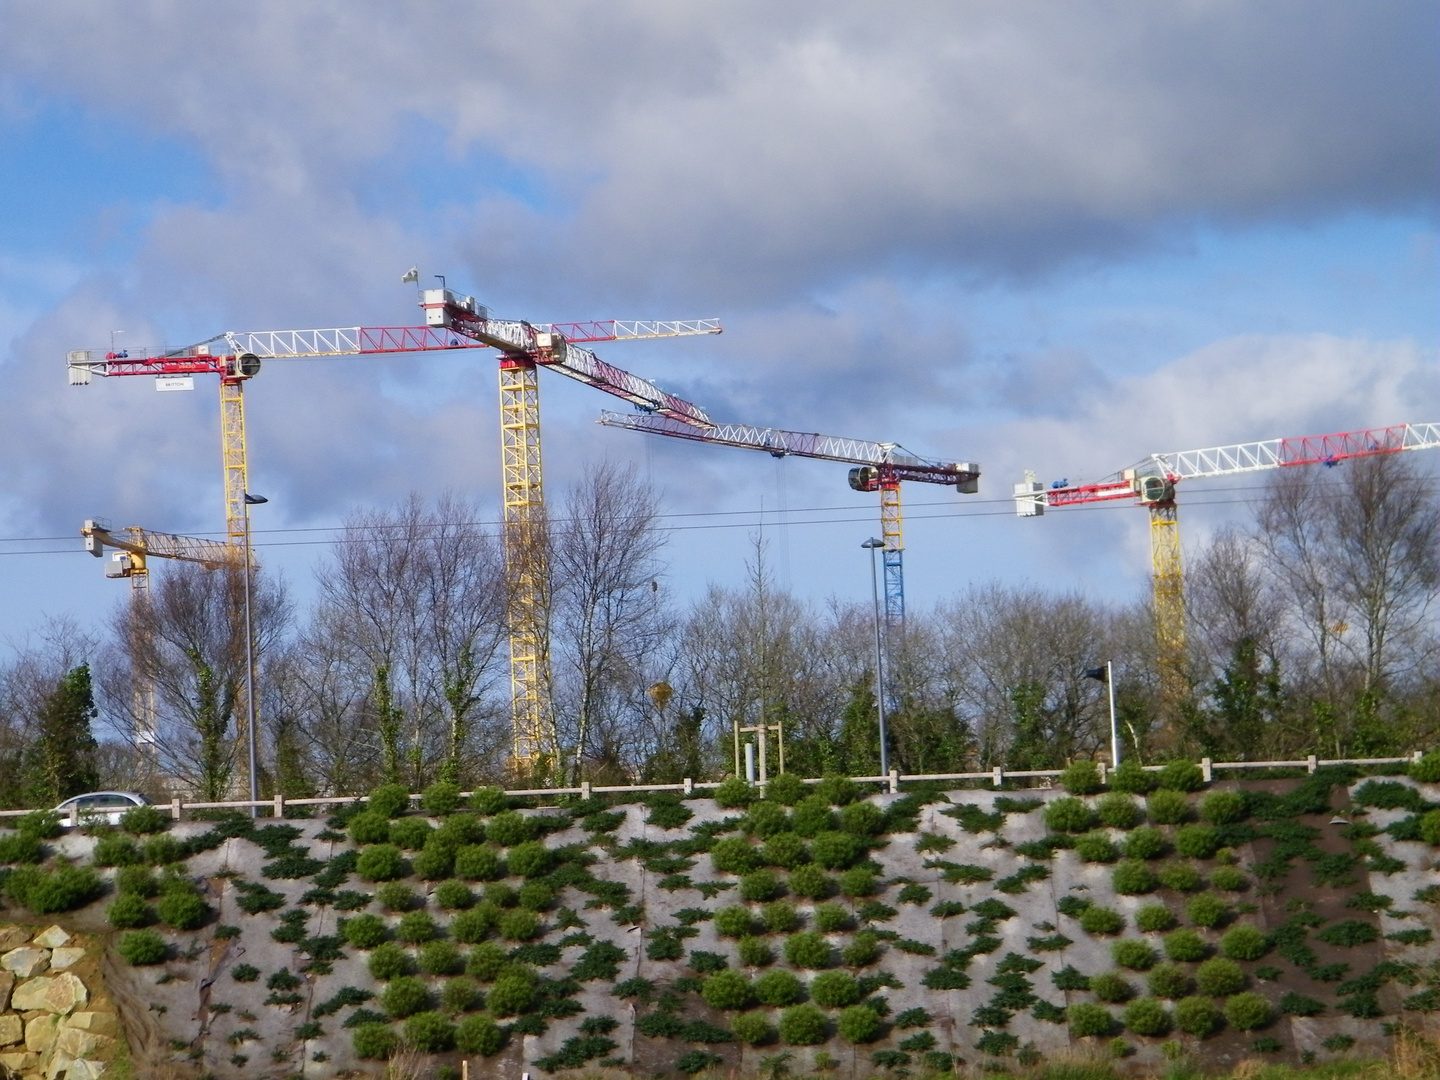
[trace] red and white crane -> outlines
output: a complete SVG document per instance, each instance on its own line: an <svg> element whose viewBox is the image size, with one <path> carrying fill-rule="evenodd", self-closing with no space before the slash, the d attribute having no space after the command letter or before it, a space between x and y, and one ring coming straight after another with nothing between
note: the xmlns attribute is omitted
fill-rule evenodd
<svg viewBox="0 0 1440 1080"><path fill-rule="evenodd" d="M1182 562L1176 501L1176 486L1185 481L1307 465L1333 465L1349 459L1440 447L1440 423L1415 423L1333 434L1272 439L1204 449L1153 454L1138 464L1097 483L1072 485L1064 480L1047 488L1031 476L1013 488L1018 516L1042 516L1047 507L1060 507L1131 498L1149 509L1151 525L1152 579L1157 640L1162 684L1170 701L1179 693L1185 653L1185 621Z"/></svg>
<svg viewBox="0 0 1440 1080"><path fill-rule="evenodd" d="M713 444L766 452L775 457L796 456L851 464L848 481L853 490L880 493L885 583L886 621L895 626L904 621L903 547L899 489L903 481L953 486L961 494L977 493L980 466L972 462L947 462L918 457L896 444L736 424L717 424L706 428L651 413L624 414L605 411L599 424Z"/></svg>

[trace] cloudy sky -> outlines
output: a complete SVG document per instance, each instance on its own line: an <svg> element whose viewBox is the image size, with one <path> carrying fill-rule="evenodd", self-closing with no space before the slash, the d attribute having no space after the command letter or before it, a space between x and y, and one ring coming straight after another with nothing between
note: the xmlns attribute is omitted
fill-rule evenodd
<svg viewBox="0 0 1440 1080"><path fill-rule="evenodd" d="M1095 480L1156 451L1440 419L1436 342L1439 8L1433 2L1233 0L906 3L611 0L540 3L53 0L0 8L0 640L18 642L48 615L104 620L124 589L78 549L83 517L200 535L223 531L216 387L202 377L193 393L158 394L144 377L66 387L67 349L183 345L226 330L419 323L414 290L398 279L413 264L478 297L499 315L537 320L721 317L724 336L601 345L600 354L729 420L898 442L920 454L982 463L979 496L906 488L907 596L913 609L987 579L1072 586L1121 601L1144 593L1147 565L1144 515L1125 504L1016 521L1007 494L1026 468L1045 479ZM252 488L272 500L254 519L264 558L301 589L332 528L352 509L450 489L496 511L499 442L493 353L271 364L246 388ZM631 463L660 490L671 534L671 581L682 596L740 580L761 531L781 580L807 598L869 599L869 572L858 544L877 529L875 498L848 491L842 466L653 440L592 424L609 398L555 376L542 379L546 488L553 499L598 457ZM1181 495L1187 544L1248 515L1256 479L1197 482Z"/></svg>

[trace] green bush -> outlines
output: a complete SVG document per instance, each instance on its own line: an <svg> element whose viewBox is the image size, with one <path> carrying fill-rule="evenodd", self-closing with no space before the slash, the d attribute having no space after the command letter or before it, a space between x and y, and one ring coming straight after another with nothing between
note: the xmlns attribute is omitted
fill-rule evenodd
<svg viewBox="0 0 1440 1080"><path fill-rule="evenodd" d="M1189 858L1208 859L1214 855L1221 845L1221 835L1217 829L1208 825L1188 824L1179 826L1175 835L1175 846L1178 853ZM1223 791L1212 794L1228 794Z"/></svg>
<svg viewBox="0 0 1440 1080"><path fill-rule="evenodd" d="M1224 825L1244 820L1248 815L1248 799L1242 791L1213 791L1206 794L1199 804L1199 815L1202 820L1213 825Z"/></svg>
<svg viewBox="0 0 1440 1080"><path fill-rule="evenodd" d="M520 887L517 895L518 905L522 908L537 913L546 911L554 904L556 892L546 883L539 881L529 881Z"/></svg>
<svg viewBox="0 0 1440 1080"><path fill-rule="evenodd" d="M507 810L494 815L485 826L488 839L503 847L508 848L534 840L537 834L537 828L532 819L517 811Z"/></svg>
<svg viewBox="0 0 1440 1080"><path fill-rule="evenodd" d="M60 865L49 871L28 865L15 868L4 881L4 887L11 897L35 914L48 914L70 911L84 906L100 896L104 890L104 883L94 868Z"/></svg>
<svg viewBox="0 0 1440 1080"><path fill-rule="evenodd" d="M433 1000L428 984L421 979L411 976L400 976L391 980L380 994L378 999L381 1006L392 1019L401 1019L432 1008Z"/></svg>
<svg viewBox="0 0 1440 1080"><path fill-rule="evenodd" d="M815 796L834 806L844 806L855 801L861 797L862 792L860 787L847 777L838 775L827 775L815 787Z"/></svg>
<svg viewBox="0 0 1440 1080"><path fill-rule="evenodd" d="M1222 1025L1222 1017L1220 1012L1208 997L1198 996L1191 996L1181 999L1176 1003L1174 1011L1174 1023L1179 1030L1185 1033L1202 1039L1219 1030Z"/></svg>
<svg viewBox="0 0 1440 1080"><path fill-rule="evenodd" d="M1083 861L1099 863L1113 863L1119 858L1119 850L1105 831L1095 831L1081 836L1075 841L1073 850Z"/></svg>
<svg viewBox="0 0 1440 1080"><path fill-rule="evenodd" d="M1195 972L1196 985L1200 992L1211 997L1224 997L1238 992L1244 988L1247 979L1243 971L1234 961L1216 956L1199 964Z"/></svg>
<svg viewBox="0 0 1440 1080"><path fill-rule="evenodd" d="M496 977L487 996L487 1007L494 1015L502 1017L521 1014L531 1008L536 998L536 989L532 980L524 975L506 973Z"/></svg>
<svg viewBox="0 0 1440 1080"><path fill-rule="evenodd" d="M747 783L743 777L733 776L728 778L715 789L713 797L719 807L727 809L738 809L746 807L760 798L759 790Z"/></svg>
<svg viewBox="0 0 1440 1080"><path fill-rule="evenodd" d="M238 964L231 969L231 976L236 982L248 984L257 980L261 971L255 966L248 964Z"/></svg>
<svg viewBox="0 0 1440 1080"><path fill-rule="evenodd" d="M842 1010L837 1019L837 1029L840 1036L846 1041L853 1044L869 1043L879 1037L883 1028L883 1021L875 1011L863 1005L856 1005Z"/></svg>
<svg viewBox="0 0 1440 1080"><path fill-rule="evenodd" d="M806 796L807 786L797 774L783 773L769 781L766 790L766 798L787 806L792 806Z"/></svg>
<svg viewBox="0 0 1440 1080"><path fill-rule="evenodd" d="M832 947L819 932L809 931L791 935L786 941L783 948L784 955L787 961L797 967L809 969L820 969L829 967L832 961Z"/></svg>
<svg viewBox="0 0 1440 1080"><path fill-rule="evenodd" d="M1143 820L1144 812L1131 796L1122 792L1111 792L1097 801L1095 809L1100 821L1107 827L1124 830L1132 829Z"/></svg>
<svg viewBox="0 0 1440 1080"><path fill-rule="evenodd" d="M788 970L776 969L758 976L754 982L753 989L756 998L761 1004L772 1007L782 1007L794 1004L804 999L804 987L796 975Z"/></svg>
<svg viewBox="0 0 1440 1080"><path fill-rule="evenodd" d="M404 1036L406 1044L423 1053L442 1053L453 1049L456 1043L456 1028L443 1013L432 1011L415 1013L404 1022Z"/></svg>
<svg viewBox="0 0 1440 1080"><path fill-rule="evenodd" d="M0 864L39 864L45 859L46 847L39 837L26 833L19 832L0 838ZM125 837L114 837L115 844L102 847L112 837L105 837L96 845L95 865L123 865L105 860L130 858L132 852L134 861L139 861L140 856L132 841Z"/></svg>
<svg viewBox="0 0 1440 1080"><path fill-rule="evenodd" d="M505 872L499 853L495 848L484 845L467 845L458 849L455 855L453 870L457 877L470 881L486 881L495 880L504 876Z"/></svg>
<svg viewBox="0 0 1440 1080"><path fill-rule="evenodd" d="M1190 811L1189 801L1183 792L1164 790L1157 790L1147 798L1147 813L1152 823L1157 824L1174 825L1185 821Z"/></svg>
<svg viewBox="0 0 1440 1080"><path fill-rule="evenodd" d="M147 929L138 929L123 934L116 947L121 957L133 966L145 966L159 964L167 957L169 947L165 941L157 932Z"/></svg>
<svg viewBox="0 0 1440 1080"><path fill-rule="evenodd" d="M499 931L502 937L509 941L522 942L531 941L542 932L542 925L538 916L533 912L523 909L515 909L502 915L499 922Z"/></svg>
<svg viewBox="0 0 1440 1080"><path fill-rule="evenodd" d="M785 889L783 883L772 871L762 869L753 871L740 877L739 893L744 900L754 902L765 902L783 895Z"/></svg>
<svg viewBox="0 0 1440 1080"><path fill-rule="evenodd" d="M58 837L64 831L60 822L60 815L52 810L35 810L14 819L13 828L18 834L42 840Z"/></svg>
<svg viewBox="0 0 1440 1080"><path fill-rule="evenodd" d="M1162 1003L1154 998L1139 998L1128 1005L1123 1011L1122 1016L1125 1027L1137 1035L1149 1037L1157 1037L1167 1033L1171 1026L1171 1016Z"/></svg>
<svg viewBox="0 0 1440 1080"><path fill-rule="evenodd" d="M1232 866L1218 866L1210 872L1210 883L1212 887L1228 892L1240 892L1248 888L1249 880L1247 876L1237 868Z"/></svg>
<svg viewBox="0 0 1440 1080"><path fill-rule="evenodd" d="M1267 952L1270 946L1266 935L1251 924L1239 924L1228 930L1220 939L1219 947L1221 955L1234 960L1247 961L1257 960Z"/></svg>
<svg viewBox="0 0 1440 1080"><path fill-rule="evenodd" d="M859 985L851 975L837 971L825 971L815 976L809 987L810 998L817 1004L826 1008L841 1008L856 1004L861 997Z"/></svg>
<svg viewBox="0 0 1440 1080"><path fill-rule="evenodd" d="M427 814L436 817L445 817L456 811L462 803L461 789L458 784L448 781L437 781L422 792L421 803Z"/></svg>
<svg viewBox="0 0 1440 1080"><path fill-rule="evenodd" d="M383 981L390 980L407 975L412 968L413 961L408 952L393 942L387 942L374 947L367 964L368 971L373 978Z"/></svg>
<svg viewBox="0 0 1440 1080"><path fill-rule="evenodd" d="M505 950L494 942L482 942L472 947L466 960L466 974L485 982L493 981L501 972L508 962L508 956Z"/></svg>
<svg viewBox="0 0 1440 1080"><path fill-rule="evenodd" d="M1203 773L1199 765L1191 762L1173 761L1164 766L1159 773L1159 785L1161 789L1179 792L1195 792L1201 790L1205 785Z"/></svg>
<svg viewBox="0 0 1440 1080"><path fill-rule="evenodd" d="M809 863L798 867L789 875L788 884L791 892L797 896L808 899L821 900L833 894L836 890L834 882L823 868L813 863Z"/></svg>
<svg viewBox="0 0 1440 1080"><path fill-rule="evenodd" d="M799 929L803 921L794 905L786 901L776 901L765 905L761 910L761 919L768 933L787 934Z"/></svg>
<svg viewBox="0 0 1440 1080"><path fill-rule="evenodd" d="M1194 892L1204 887L1205 882L1199 870L1189 863L1181 861L1170 861L1161 866L1157 872L1157 877L1162 887L1179 892Z"/></svg>
<svg viewBox="0 0 1440 1080"><path fill-rule="evenodd" d="M1251 992L1235 994L1227 1000L1224 1006L1225 1018L1230 1025L1240 1031L1250 1031L1265 1027L1270 1023L1272 1016L1272 1009L1267 999L1259 994Z"/></svg>
<svg viewBox="0 0 1440 1080"><path fill-rule="evenodd" d="M761 938L753 936L744 936L737 942L737 949L741 965L748 967L764 967L774 962L775 956L773 951L767 943Z"/></svg>
<svg viewBox="0 0 1440 1080"><path fill-rule="evenodd" d="M769 837L789 830L789 815L785 807L775 802L760 800L751 805L743 823L746 832L754 836Z"/></svg>
<svg viewBox="0 0 1440 1080"><path fill-rule="evenodd" d="M435 976L446 976L459 974L464 968L464 961L455 944L448 940L441 939L427 941L420 947L417 958L418 966L423 973Z"/></svg>
<svg viewBox="0 0 1440 1080"><path fill-rule="evenodd" d="M1177 920L1165 905L1161 904L1144 905L1136 912L1135 919L1137 927L1141 930L1147 932L1163 932L1172 929L1176 924Z"/></svg>
<svg viewBox="0 0 1440 1080"><path fill-rule="evenodd" d="M1163 945L1166 955L1172 960L1182 962L1194 962L1204 959L1209 951L1209 947L1201 936L1193 930L1181 929L1165 935Z"/></svg>
<svg viewBox="0 0 1440 1080"><path fill-rule="evenodd" d="M874 872L867 867L853 867L840 873L838 879L839 887L842 894L852 898L860 898L872 895L878 891L878 883Z"/></svg>
<svg viewBox="0 0 1440 1080"><path fill-rule="evenodd" d="M1096 822L1096 813L1082 800L1075 797L1063 797L1051 802L1044 810L1045 824L1051 831L1061 833L1081 833L1090 830Z"/></svg>
<svg viewBox="0 0 1440 1080"><path fill-rule="evenodd" d="M1158 959L1157 952L1146 942L1135 938L1116 942L1112 946L1112 958L1117 965L1136 971L1145 971L1154 966Z"/></svg>
<svg viewBox="0 0 1440 1080"><path fill-rule="evenodd" d="M739 971L723 970L707 977L701 985L701 995L709 1006L716 1009L733 1010L748 1008L754 1002L754 992L749 979Z"/></svg>
<svg viewBox="0 0 1440 1080"><path fill-rule="evenodd" d="M771 1026L767 1013L757 1011L738 1015L732 1019L731 1029L737 1041L745 1045L752 1046L764 1045L776 1038L776 1030Z"/></svg>
<svg viewBox="0 0 1440 1080"><path fill-rule="evenodd" d="M390 819L384 814L371 810L367 810L352 817L348 824L348 831L351 838L357 845L363 845L388 842L390 837Z"/></svg>
<svg viewBox="0 0 1440 1080"><path fill-rule="evenodd" d="M470 804L475 811L483 815L496 815L507 809L509 805L509 800L502 789L494 786L477 788L472 794Z"/></svg>
<svg viewBox="0 0 1440 1080"><path fill-rule="evenodd" d="M428 881L437 881L448 877L453 873L454 863L454 849L448 845L437 845L432 841L426 843L424 847L413 859L413 873L421 879Z"/></svg>
<svg viewBox="0 0 1440 1080"><path fill-rule="evenodd" d="M1153 860L1167 854L1170 849L1169 841L1163 832L1151 826L1140 826L1129 833L1123 843L1123 851L1127 859Z"/></svg>
<svg viewBox="0 0 1440 1080"><path fill-rule="evenodd" d="M507 1032L497 1024L487 1015L472 1015L464 1018L457 1024L455 1039L457 1048L464 1054L478 1054L484 1056L491 1056L499 1052L507 1042Z"/></svg>
<svg viewBox="0 0 1440 1080"><path fill-rule="evenodd" d="M1089 989L1100 1001L1110 1004L1122 1003L1131 999L1134 995L1134 987L1118 972L1109 972L1090 977Z"/></svg>
<svg viewBox="0 0 1440 1080"><path fill-rule="evenodd" d="M119 827L126 832L139 835L162 832L168 828L171 821L170 814L153 805L133 806L120 815Z"/></svg>
<svg viewBox="0 0 1440 1080"><path fill-rule="evenodd" d="M500 910L493 905L482 904L454 916L449 924L450 935L457 941L467 944L472 944L483 941L499 925Z"/></svg>
<svg viewBox="0 0 1440 1080"><path fill-rule="evenodd" d="M830 902L817 905L814 912L814 922L817 929L822 932L833 933L849 929L853 924L853 919L849 910L842 904Z"/></svg>
<svg viewBox="0 0 1440 1080"><path fill-rule="evenodd" d="M432 895L437 906L444 910L464 910L473 906L476 898L472 890L461 880L452 879L443 882L436 887Z"/></svg>
<svg viewBox="0 0 1440 1080"><path fill-rule="evenodd" d="M713 869L718 873L740 875L760 869L762 860L760 852L748 839L743 837L730 837L715 842L709 852Z"/></svg>
<svg viewBox="0 0 1440 1080"><path fill-rule="evenodd" d="M794 805L790 828L799 836L812 838L821 832L833 829L835 821L835 814L828 801L816 794L812 794L804 797Z"/></svg>
<svg viewBox="0 0 1440 1080"><path fill-rule="evenodd" d="M98 837L92 855L92 864L102 867L117 867L137 864L142 861L142 854L132 838L120 833L109 833ZM16 862L39 863L43 856L43 846L38 839L20 834L0 840L0 862L11 863ZM33 846L34 857L15 857L20 853L14 850L16 841L22 841Z"/></svg>
<svg viewBox="0 0 1440 1080"><path fill-rule="evenodd" d="M1120 912L1104 907L1093 905L1084 909L1079 918L1080 926L1085 932L1098 936L1108 936L1120 933L1125 928L1125 918Z"/></svg>
<svg viewBox="0 0 1440 1080"><path fill-rule="evenodd" d="M716 933L723 937L740 938L751 935L756 929L755 917L750 908L740 905L734 905L723 908L716 912L713 921Z"/></svg>
<svg viewBox="0 0 1440 1080"><path fill-rule="evenodd" d="M341 920L339 927L341 935L349 945L355 948L366 950L372 949L386 941L389 936L389 929L384 919L374 914L362 914L348 919Z"/></svg>
<svg viewBox="0 0 1440 1080"><path fill-rule="evenodd" d="M1440 846L1440 810L1431 810L1421 816L1419 828L1421 842L1431 846Z"/></svg>
<svg viewBox="0 0 1440 1080"><path fill-rule="evenodd" d="M788 1045L797 1046L816 1045L825 1041L827 1034L827 1019L824 1013L813 1005L801 1004L786 1009L782 1012L778 1026L780 1038Z"/></svg>
<svg viewBox="0 0 1440 1080"><path fill-rule="evenodd" d="M1112 1014L1102 1006L1088 1002L1079 1002L1067 1007L1066 1012L1070 1033L1075 1037L1101 1037L1111 1034L1115 1027L1115 1020Z"/></svg>
<svg viewBox="0 0 1440 1080"><path fill-rule="evenodd" d="M398 940L410 944L418 944L432 940L438 934L438 928L434 920L426 911L418 910L405 913L401 918L395 929L395 935Z"/></svg>
<svg viewBox="0 0 1440 1080"><path fill-rule="evenodd" d="M1174 1000L1193 994L1194 982L1186 969L1177 963L1167 962L1156 966L1147 974L1147 985L1151 994L1159 998Z"/></svg>
<svg viewBox="0 0 1440 1080"><path fill-rule="evenodd" d="M864 854L864 846L860 839L851 834L835 831L825 831L817 834L811 842L811 852L814 862L824 868L832 870L849 868Z"/></svg>
<svg viewBox="0 0 1440 1080"><path fill-rule="evenodd" d="M1109 785L1112 791L1133 794L1147 795L1156 789L1159 783L1159 779L1156 773L1145 770L1137 761L1123 761L1120 766L1109 774Z"/></svg>
<svg viewBox="0 0 1440 1080"><path fill-rule="evenodd" d="M389 912L403 912L412 910L421 905L421 900L417 893L405 881L390 881L382 884L376 890L375 899L383 909Z"/></svg>
<svg viewBox="0 0 1440 1080"><path fill-rule="evenodd" d="M377 787L370 792L367 804L368 810L389 818L396 818L410 808L410 792L401 784L385 784Z"/></svg>
<svg viewBox="0 0 1440 1080"><path fill-rule="evenodd" d="M189 888L173 887L164 892L157 901L155 906L158 917L167 925L177 930L189 931L197 929L209 919L211 912L209 905L195 892Z"/></svg>
<svg viewBox="0 0 1440 1080"><path fill-rule="evenodd" d="M1094 761L1076 760L1064 769L1059 778L1060 785L1073 795L1083 796L1096 794L1104 788L1097 765Z"/></svg>
<svg viewBox="0 0 1440 1080"><path fill-rule="evenodd" d="M417 851L423 848L434 831L426 820L417 817L397 820L391 823L389 830L389 842L405 850Z"/></svg>
<svg viewBox="0 0 1440 1080"><path fill-rule="evenodd" d="M122 893L106 908L106 917L111 926L117 929L136 929L151 925L155 920L155 913L142 895L134 893Z"/></svg>
<svg viewBox="0 0 1440 1080"><path fill-rule="evenodd" d="M1413 763L1409 766L1408 773L1410 777L1418 782L1433 784L1440 783L1440 751L1433 750L1422 755L1419 761Z"/></svg>
<svg viewBox="0 0 1440 1080"><path fill-rule="evenodd" d="M865 967L875 962L880 957L879 937L873 932L865 931L855 935L853 939L841 951L841 961L848 967Z"/></svg>
<svg viewBox="0 0 1440 1080"><path fill-rule="evenodd" d="M886 824L886 813L874 804L867 801L858 801L842 807L839 812L840 830L862 837L873 837L884 833Z"/></svg>
<svg viewBox="0 0 1440 1080"><path fill-rule="evenodd" d="M1122 895L1141 895L1154 891L1158 883L1156 876L1144 861L1127 859L1117 864L1112 872L1111 878L1113 890Z"/></svg>
<svg viewBox="0 0 1440 1080"><path fill-rule="evenodd" d="M1195 896L1188 900L1186 906L1187 917L1194 925L1206 928L1215 928L1228 919L1230 912L1229 906L1223 898L1208 893Z"/></svg>
<svg viewBox="0 0 1440 1080"><path fill-rule="evenodd" d="M400 1044L399 1036L388 1023L368 1022L359 1025L355 1028L353 1036L353 1048L357 1057L366 1060L387 1060L398 1051Z"/></svg>
<svg viewBox="0 0 1440 1080"><path fill-rule="evenodd" d="M356 862L355 871L362 879L373 882L394 880L408 875L410 866L397 846L388 843L372 845L361 851Z"/></svg>
<svg viewBox="0 0 1440 1080"><path fill-rule="evenodd" d="M169 865L183 861L187 854L185 846L173 836L161 834L149 837L142 846L142 853L146 861L154 865ZM276 876L272 870L277 864L272 862L266 869L272 871L266 876Z"/></svg>
<svg viewBox="0 0 1440 1080"><path fill-rule="evenodd" d="M792 870L810 862L810 855L808 847L798 835L792 832L782 832L767 839L760 852L763 862L767 865Z"/></svg>
<svg viewBox="0 0 1440 1080"><path fill-rule="evenodd" d="M526 841L511 847L507 856L507 863L512 874L528 878L540 876L547 874L554 864L554 853L538 841Z"/></svg>
<svg viewBox="0 0 1440 1080"><path fill-rule="evenodd" d="M1351 947L1370 943L1379 939L1379 932L1373 924L1357 920L1347 920L1324 928L1315 934L1317 939L1328 944L1345 947Z"/></svg>

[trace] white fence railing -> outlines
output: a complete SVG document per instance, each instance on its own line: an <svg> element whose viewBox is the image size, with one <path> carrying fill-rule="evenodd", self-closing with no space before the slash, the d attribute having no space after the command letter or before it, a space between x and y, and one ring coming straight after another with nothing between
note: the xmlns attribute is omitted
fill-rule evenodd
<svg viewBox="0 0 1440 1080"><path fill-rule="evenodd" d="M269 800L186 801L176 797L158 806L169 810L173 820L183 820L186 812L217 809L260 810L269 809L276 818L284 817L286 807L339 806L367 800L369 795L343 795L297 798L276 795ZM999 788L1009 779L1058 778L1064 769L1026 770L1009 770L996 766L986 771L954 773L904 774L892 769L888 775L849 777L853 782L881 784L891 794L899 793L901 782L987 781ZM593 785L586 781L575 787L508 789L503 792L508 797L551 797L575 795L584 798L600 794L643 793L674 791L687 795L720 787L719 781L700 782L687 778L678 784L625 785ZM1408 756L1359 759L1320 759L1315 754L1302 759L1279 761L1214 762L1208 757L1198 761L1205 783L1213 782L1215 770L1234 770L1280 768L1304 768L1311 773L1321 766L1342 765L1368 766L1412 763L1420 760L1423 751L1417 750ZM28 814L31 810L0 810L0 819ZM1161 771L1165 764L1141 766L1147 771ZM1103 761L1098 763L1103 782L1108 770ZM820 784L821 778L806 778L803 783ZM421 793L410 794L412 804L421 799ZM462 798L469 798L474 792L462 792Z"/></svg>

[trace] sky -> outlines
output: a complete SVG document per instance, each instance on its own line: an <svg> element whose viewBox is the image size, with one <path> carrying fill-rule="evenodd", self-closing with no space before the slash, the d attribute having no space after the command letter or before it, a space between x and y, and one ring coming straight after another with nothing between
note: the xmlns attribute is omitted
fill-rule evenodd
<svg viewBox="0 0 1440 1080"><path fill-rule="evenodd" d="M601 357L703 405L715 419L900 443L917 455L982 464L978 496L917 484L904 489L907 604L918 612L988 581L1071 589L1121 604L1144 596L1149 568L1144 514L1126 502L1016 519L1010 489L1030 469L1044 482L1097 480L1157 452L1440 419L1436 321L1440 160L1440 7L1431 2L1320 0L1000 0L879 6L858 0L459 3L54 0L0 8L0 627L0 651L22 647L52 618L98 627L113 618L126 590L80 549L82 519L216 537L224 525L216 386L160 395L146 377L66 386L67 349L188 345L227 330L419 324L409 267L477 297L499 316L533 320L721 318L724 335L596 345ZM312 570L348 512L451 491L498 519L499 435L494 352L271 363L245 388L251 489L271 500L252 516L261 559L307 602ZM878 531L878 501L846 487L844 466L657 439L594 425L600 410L625 405L557 375L541 373L546 496L554 502L594 461L617 461L654 484L669 535L667 584L681 601L742 581L759 542L780 584L817 603L871 599L865 539ZM1180 494L1186 549L1249 519L1263 476L1192 481ZM1433 475L1435 451L1412 455Z"/></svg>

